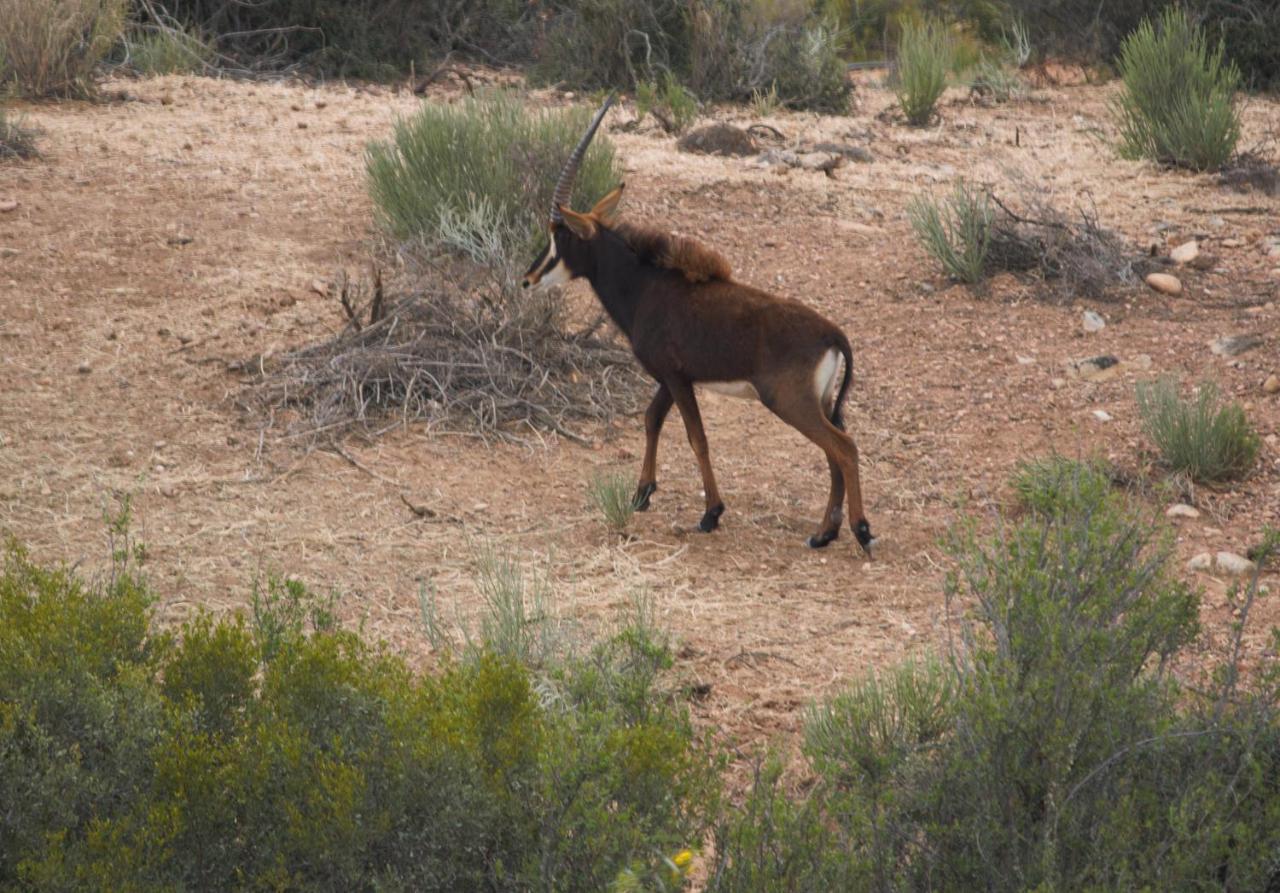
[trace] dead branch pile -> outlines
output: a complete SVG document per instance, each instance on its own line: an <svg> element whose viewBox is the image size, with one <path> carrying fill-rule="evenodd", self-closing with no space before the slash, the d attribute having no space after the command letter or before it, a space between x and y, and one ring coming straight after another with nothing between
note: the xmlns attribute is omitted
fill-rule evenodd
<svg viewBox="0 0 1280 893"><path fill-rule="evenodd" d="M1075 218L1057 208L1043 191L1023 178L1014 176L1013 180L1018 197L1017 208L1012 207L990 192L996 209L992 226L989 260L991 269L1019 272L1036 271L1047 281L1061 286L1057 291L1066 296L1106 297L1109 288L1136 282L1140 259L1116 233L1100 225L1095 207L1078 207Z"/></svg>
<svg viewBox="0 0 1280 893"><path fill-rule="evenodd" d="M581 443L587 439L572 429L577 422L608 422L615 414L636 412L646 387L627 346L611 336L602 316L580 331L569 333L563 296L557 293L525 294L501 277L472 271L470 282L458 282L451 273L421 283L398 298L388 298L377 273L371 285L355 286L344 280L335 292L348 320L345 330L329 340L257 364L257 376L243 404L265 419L268 427L284 427L290 433L332 438L356 430L375 435L411 421L422 421L435 430L473 433L503 439L518 439L538 431L553 431Z"/></svg>

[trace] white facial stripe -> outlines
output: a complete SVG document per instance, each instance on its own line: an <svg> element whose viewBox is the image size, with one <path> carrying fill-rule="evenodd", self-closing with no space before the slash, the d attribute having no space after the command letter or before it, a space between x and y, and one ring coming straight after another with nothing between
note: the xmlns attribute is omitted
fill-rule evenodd
<svg viewBox="0 0 1280 893"><path fill-rule="evenodd" d="M548 286L561 285L570 282L571 278L565 264L561 263L557 263L550 271L543 274L539 280L539 285Z"/></svg>

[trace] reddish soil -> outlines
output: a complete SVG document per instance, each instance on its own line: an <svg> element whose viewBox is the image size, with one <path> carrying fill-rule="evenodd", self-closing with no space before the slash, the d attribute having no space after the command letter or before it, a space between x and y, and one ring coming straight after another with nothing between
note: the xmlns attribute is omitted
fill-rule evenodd
<svg viewBox="0 0 1280 893"><path fill-rule="evenodd" d="M753 160L685 155L653 128L622 132L623 111L609 123L628 172L627 214L699 237L728 255L741 279L805 300L843 325L856 347L856 380L847 417L859 445L869 516L882 544L874 562L865 561L848 533L822 553L804 547L826 501L827 467L818 450L756 405L707 394L703 412L727 512L718 533L699 535L700 480L677 421L667 428L653 507L621 542L586 505L585 482L598 467L637 472L644 441L640 419L589 434L603 443L597 450L555 439L520 447L400 428L371 443L349 440L343 447L361 468L332 452L302 450L241 415L234 400L246 385L237 361L315 341L342 327L342 310L311 283L365 267L375 235L363 178L362 148L421 100L386 89L166 78L109 85L134 101L34 106L20 110L43 131L43 160L0 166L0 197L20 204L0 217L0 525L43 558L100 568L106 556L103 511L131 492L162 622L244 606L255 577L285 571L338 594L343 615L420 663L430 655L418 618L420 583L433 582L446 616L474 617L476 545L487 544L551 573L563 615L588 627L609 623L637 591L654 597L659 621L680 640L679 672L711 690L693 709L746 743L797 730L803 705L863 670L944 641L946 555L939 538L968 517L987 523L1012 502L1007 482L1018 460L1051 452L1104 456L1134 473L1152 466L1133 398L1137 378L1213 379L1247 408L1265 443L1255 474L1234 487L1193 491L1201 516L1177 526L1178 569L1197 551L1246 551L1265 523L1280 523L1280 397L1263 394L1262 381L1280 370L1280 257L1268 256L1280 199L1231 192L1200 176L1117 160L1108 146L1107 86L1051 86L1033 100L988 110L952 97L934 128L910 129L884 117L891 94L866 82L852 117L779 113L766 120L792 140L849 142L869 148L876 160L825 174L760 167ZM1139 246L1165 250L1193 236L1221 260L1212 272L1179 271L1187 288L1175 299L1136 286L1120 302L1043 301L1044 286L1003 275L982 291L948 284L912 237L904 208L911 197L964 175L998 183L1007 167L1019 168L1066 203L1092 199L1102 221ZM1068 361L1105 353L1151 357L1151 367L1096 384L1067 376ZM1223 579L1199 573L1209 637L1219 643L1231 620ZM1246 109L1245 147L1280 120L1280 102L1255 98ZM1264 345L1229 361L1209 352L1214 337L1259 332ZM1262 601L1248 645L1255 655L1280 611L1276 599ZM1103 314L1107 328L1088 336L1080 328L1084 308ZM436 519L415 518L400 497L436 510ZM744 124L757 120L742 108L716 117Z"/></svg>

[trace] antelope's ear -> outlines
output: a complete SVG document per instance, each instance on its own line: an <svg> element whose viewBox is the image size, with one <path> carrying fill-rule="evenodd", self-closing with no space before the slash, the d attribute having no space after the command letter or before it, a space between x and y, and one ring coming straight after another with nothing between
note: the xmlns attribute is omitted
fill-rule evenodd
<svg viewBox="0 0 1280 893"><path fill-rule="evenodd" d="M595 205L589 213L591 217L595 218L606 225L612 224L617 213L617 207L622 196L625 184L621 184L605 196Z"/></svg>
<svg viewBox="0 0 1280 893"><path fill-rule="evenodd" d="M587 240L594 238L597 232L597 225L590 215L580 214L560 204L559 210L567 227L580 239Z"/></svg>

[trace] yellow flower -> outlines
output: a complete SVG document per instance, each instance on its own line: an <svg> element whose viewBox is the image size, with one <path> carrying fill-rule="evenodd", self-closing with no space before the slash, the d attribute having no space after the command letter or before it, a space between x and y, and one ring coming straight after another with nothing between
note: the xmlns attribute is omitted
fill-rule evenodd
<svg viewBox="0 0 1280 893"><path fill-rule="evenodd" d="M692 860L693 856L692 852L688 849L684 849L675 855L671 860L675 865L682 870L686 869Z"/></svg>

